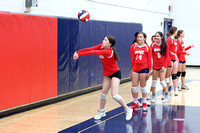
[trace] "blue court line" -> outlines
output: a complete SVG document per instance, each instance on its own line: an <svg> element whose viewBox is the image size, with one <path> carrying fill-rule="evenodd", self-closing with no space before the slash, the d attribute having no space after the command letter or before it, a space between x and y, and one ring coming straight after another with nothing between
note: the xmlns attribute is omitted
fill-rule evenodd
<svg viewBox="0 0 200 133"><path fill-rule="evenodd" d="M100 120L94 120L94 118L92 118L88 120L82 122L78 124L63 130L57 133L81 133L86 131L90 129L95 127L95 129L96 127L98 131L99 130L97 126L102 123L109 120L117 117L122 115L124 118L125 121L125 112L123 108L124 107L119 107L115 109L108 112L106 112L106 116L104 117ZM157 91L156 93L157 97L158 95L162 95L163 90L159 90L161 91ZM186 84L194 80L186 80L185 82ZM172 89L172 86L169 87L169 93ZM130 103L129 103L126 105L130 106L132 102ZM140 98L139 101L141 103L142 98Z"/></svg>

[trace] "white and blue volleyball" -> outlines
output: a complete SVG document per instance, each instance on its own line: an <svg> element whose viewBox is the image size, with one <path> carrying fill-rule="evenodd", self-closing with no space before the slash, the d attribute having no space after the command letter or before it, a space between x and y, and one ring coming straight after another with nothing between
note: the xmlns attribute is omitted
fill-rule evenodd
<svg viewBox="0 0 200 133"><path fill-rule="evenodd" d="M83 22L85 22L89 21L90 17L90 15L88 11L84 10L83 10L79 12L78 15L78 19Z"/></svg>

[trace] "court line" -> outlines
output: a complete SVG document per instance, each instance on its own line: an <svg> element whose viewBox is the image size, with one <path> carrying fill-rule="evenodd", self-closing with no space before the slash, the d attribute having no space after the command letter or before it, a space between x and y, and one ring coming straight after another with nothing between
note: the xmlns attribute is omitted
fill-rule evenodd
<svg viewBox="0 0 200 133"><path fill-rule="evenodd" d="M122 114L126 112L124 111L120 113L113 116L102 121L93 125L82 130L77 133L80 133L89 129L102 123L109 120Z"/></svg>

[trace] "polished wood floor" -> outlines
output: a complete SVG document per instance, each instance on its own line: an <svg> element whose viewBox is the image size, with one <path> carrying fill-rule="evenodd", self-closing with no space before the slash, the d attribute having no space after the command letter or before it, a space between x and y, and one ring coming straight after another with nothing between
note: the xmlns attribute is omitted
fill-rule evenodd
<svg viewBox="0 0 200 133"><path fill-rule="evenodd" d="M72 98L55 104L53 104L32 110L21 113L0 119L0 133L55 133L77 124L89 119L95 116L99 107L100 91L96 91L91 93ZM200 68L187 68L187 73L186 77L187 85L191 90L183 90L179 92L180 95L176 97L172 95L169 103L166 104L176 105L195 106L200 107L200 88L199 90L200 82ZM127 103L130 103L133 99L130 90L131 86L131 82L127 82L120 85L119 94L124 98ZM106 112L114 109L120 106L114 101L111 96L109 91L109 94L107 100L106 108ZM163 104L161 99L162 95L158 95L157 98L156 104ZM162 89L158 81L157 87L157 91L161 91ZM151 77L148 81L148 90L150 89L151 81ZM141 93L140 96L141 98Z"/></svg>

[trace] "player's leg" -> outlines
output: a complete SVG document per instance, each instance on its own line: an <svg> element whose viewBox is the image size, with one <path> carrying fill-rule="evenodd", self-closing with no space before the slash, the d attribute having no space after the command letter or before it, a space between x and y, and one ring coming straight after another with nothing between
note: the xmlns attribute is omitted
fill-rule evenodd
<svg viewBox="0 0 200 133"><path fill-rule="evenodd" d="M105 76L104 77L103 84L100 96L100 109L98 111L100 112L93 118L96 119L100 119L105 116L106 116L105 111L105 107L107 95L108 92L111 87L111 79L109 77Z"/></svg>
<svg viewBox="0 0 200 133"><path fill-rule="evenodd" d="M130 107L130 108L135 109L139 109L138 95L138 91L139 77L139 73L133 71L131 72L132 76L131 75L132 79L132 84L131 91L133 98L133 102Z"/></svg>
<svg viewBox="0 0 200 133"><path fill-rule="evenodd" d="M174 90L175 96L178 96L178 89L177 76L178 65L178 61L174 61L176 62L172 62L172 69L171 73L172 77L172 81L174 86L175 92Z"/></svg>
<svg viewBox="0 0 200 133"><path fill-rule="evenodd" d="M165 75L165 81L167 85L168 90L170 85L169 83L169 79L171 74L171 67L167 67Z"/></svg>
<svg viewBox="0 0 200 133"><path fill-rule="evenodd" d="M116 77L113 77L111 80L111 94L114 100L118 102L124 109L126 113L126 120L130 120L132 117L132 109L128 107L124 99L118 94L118 90L120 82L120 79Z"/></svg>
<svg viewBox="0 0 200 133"><path fill-rule="evenodd" d="M146 77L147 73L140 73L139 77L140 81L140 85L142 94L142 101L143 111L147 111L148 110L147 105L147 100L146 96L147 98L147 94L146 81L147 83Z"/></svg>
<svg viewBox="0 0 200 133"><path fill-rule="evenodd" d="M182 63L179 63L178 66L177 78L177 82L179 82L179 77L181 76L182 68ZM181 87L177 87L179 88L180 91L181 89Z"/></svg>
<svg viewBox="0 0 200 133"><path fill-rule="evenodd" d="M170 97L168 93L168 90L167 85L165 79L166 68L162 69L160 71L160 83L163 88L164 92L164 95L163 102L165 102L165 103L169 101Z"/></svg>
<svg viewBox="0 0 200 133"><path fill-rule="evenodd" d="M181 74L182 72L181 77L181 85L182 83L181 89L190 89L185 85L185 81L186 71L186 63L183 63L182 66L182 70Z"/></svg>
<svg viewBox="0 0 200 133"><path fill-rule="evenodd" d="M155 94L156 90L154 89L156 89L157 79L159 71L154 69L153 71L152 78L152 82L151 87L152 93L151 102L155 103L154 102L156 101L156 97ZM147 100L149 98L149 94L148 93Z"/></svg>

